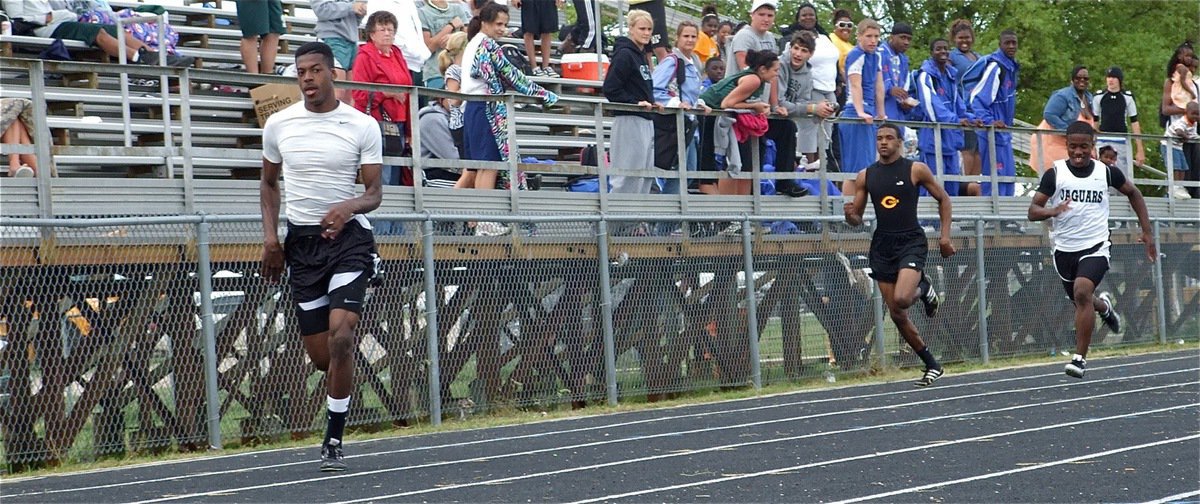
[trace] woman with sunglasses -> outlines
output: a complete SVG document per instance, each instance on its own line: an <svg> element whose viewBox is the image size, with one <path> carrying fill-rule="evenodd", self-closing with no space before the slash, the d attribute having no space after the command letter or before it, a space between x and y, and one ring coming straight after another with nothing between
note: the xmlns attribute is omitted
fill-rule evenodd
<svg viewBox="0 0 1200 504"><path fill-rule="evenodd" d="M834 28L833 36L830 38L839 51L838 68L843 79L845 78L844 69L847 56L855 46L853 36L856 26L849 12L844 9L839 9L833 12Z"/></svg>
<svg viewBox="0 0 1200 504"><path fill-rule="evenodd" d="M1090 108L1090 94L1088 88L1090 79L1088 69L1083 66L1076 66L1072 71L1071 84L1054 92L1044 106L1043 119L1037 129L1041 131L1054 130L1061 132L1069 125L1077 120L1091 124L1095 123ZM1066 135L1061 134L1040 134L1031 139L1030 156L1030 166L1038 173L1042 173L1058 160L1067 158ZM1041 138L1040 144L1037 137Z"/></svg>

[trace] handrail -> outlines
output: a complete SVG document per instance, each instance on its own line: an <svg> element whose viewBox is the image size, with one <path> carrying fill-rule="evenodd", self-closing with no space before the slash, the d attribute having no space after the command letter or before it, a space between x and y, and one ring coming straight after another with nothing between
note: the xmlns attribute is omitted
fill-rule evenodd
<svg viewBox="0 0 1200 504"><path fill-rule="evenodd" d="M146 75L159 78L164 97L169 97L168 78L180 78L180 83L195 80L250 85L269 83L295 84L295 79L281 76L249 74L216 70L164 67L165 55L160 55L160 66L154 67L137 65L78 62L54 62L17 58L0 58L0 64L10 68L29 68L33 77L35 67L54 72L76 72L119 73L122 77L124 126L128 136L131 128L128 107L128 90L125 75ZM484 101L505 101L511 104L542 104L539 98L509 93L504 95L480 96L414 86L353 82L337 82L335 86L345 89L406 92L427 96ZM734 174L724 172L706 173L705 178L753 178L757 192L757 182L763 179L820 179L822 207L827 206L826 182L846 180L854 175L847 173L828 173L823 155L822 161L817 173L786 171L775 173L762 173L758 170ZM184 158L186 184L190 186L193 149L177 147L171 137L173 130L168 100L163 100L164 132L167 147L146 149L142 155L162 155L170 177L175 176L171 167L175 157L180 155ZM633 105L564 96L558 102L565 105L578 105L594 108L596 141L603 146L605 112L625 111L648 112ZM679 178L682 182L689 175L672 170L624 170L601 167L579 167L579 173L598 173L604 178L614 175ZM464 167L507 170L514 176L517 170L537 170L539 165L524 165L515 159L510 163L466 162L460 161L450 167ZM886 122L908 127L936 129L983 130L969 125L890 120ZM1066 133L1061 131L1015 126L1003 129L987 128L992 134L1006 132L1038 135ZM96 147L59 146L53 148L53 153L86 155L103 151ZM682 131L683 114L706 115L701 109L652 111L652 113L676 116L677 131ZM945 175L938 156L934 172L945 181L978 181L980 176L964 175ZM991 183L1028 183L1036 181L1028 177L1002 177L992 173ZM1197 186L1196 182L1181 182L1173 180L1172 170L1168 169L1165 184L1169 190L1180 185L1191 187ZM191 133L190 118L184 118L181 127L186 144L190 144ZM44 87L32 86L31 92L35 102L44 103ZM834 117L826 120L835 123L860 123L861 119ZM421 166L446 167L441 160L421 160ZM40 193L49 196L49 180L42 182L39 176ZM511 195L513 212L519 209L519 196L514 190ZM517 152L517 135L510 134L511 152ZM413 162L410 158L389 157L386 162ZM1126 135L1132 137L1159 140L1160 136L1144 135ZM1162 181L1139 179L1134 182L1162 185ZM822 153L829 139L823 137L818 139ZM724 114L732 111L714 109L710 115ZM606 193L600 196L602 209L606 208ZM686 195L680 194L682 208L686 208ZM230 153L230 157L244 159L253 155L243 156ZM566 169L552 169L546 171L564 173ZM509 124L514 129L518 120L514 118ZM7 144L2 147L7 151L16 146ZM47 159L44 166L52 166Z"/></svg>
<svg viewBox="0 0 1200 504"><path fill-rule="evenodd" d="M160 68L151 66L88 62L60 61L44 61L47 72L87 72L108 73L116 71L125 74L156 77L164 74L177 79L184 71L191 73L191 79L200 81L215 80L230 84L259 85L270 83L295 84L295 78L266 74L250 74L232 71L190 68ZM472 95L420 86L338 81L335 87L356 90L396 92L411 92L415 89L420 89L420 93L430 97L477 101L504 101L506 95ZM569 96L560 96L559 103L590 106L600 106L609 111L646 111L633 105ZM944 129L980 131L988 128L954 123L940 123L889 119L885 122L908 127L929 128L939 125ZM1000 132L1011 132L1065 135L1065 130L1048 130L1015 125L1000 129ZM29 68L32 63L41 60L0 56L0 65L9 68ZM508 92L513 95L517 104L540 104L542 99ZM1161 135L1129 133L1128 136L1145 140L1163 140ZM855 123L863 120L855 118L831 117L828 121ZM717 115L737 111L714 108L709 115ZM705 115L701 110L691 109L690 114ZM784 118L777 115L770 115L771 118ZM674 112L662 112L668 116Z"/></svg>

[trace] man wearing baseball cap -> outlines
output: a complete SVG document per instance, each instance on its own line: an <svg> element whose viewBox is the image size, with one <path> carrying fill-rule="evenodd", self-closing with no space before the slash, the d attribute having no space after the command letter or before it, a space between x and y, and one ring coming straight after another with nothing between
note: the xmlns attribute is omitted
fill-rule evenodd
<svg viewBox="0 0 1200 504"><path fill-rule="evenodd" d="M751 4L750 15L750 23L737 32L728 44L727 52L730 60L726 66L726 77L733 75L747 68L746 55L748 51L767 51L778 55L779 49L776 35L772 31L774 27L777 4L775 0L756 0ZM768 132L762 137L774 141L776 148L775 166L781 171L793 171L796 165L796 127L794 122L785 117L768 119ZM787 116L787 110L779 105L780 87L778 80L768 83L766 91L763 95L770 106L770 115ZM802 196L804 193L789 189L783 193L793 196ZM786 183L782 186L790 188L794 186Z"/></svg>
<svg viewBox="0 0 1200 504"><path fill-rule="evenodd" d="M1142 165L1145 160L1145 152L1142 138L1135 138L1136 152L1130 156L1130 147L1124 134L1131 131L1139 136L1142 132L1138 118L1136 105L1133 93L1123 87L1124 74L1120 66L1112 66L1106 70L1106 87L1094 93L1092 100L1093 115L1098 119L1099 134L1096 141L1097 149L1106 146L1111 146L1116 150L1118 157L1117 165L1128 177L1132 175L1131 157L1136 165Z"/></svg>

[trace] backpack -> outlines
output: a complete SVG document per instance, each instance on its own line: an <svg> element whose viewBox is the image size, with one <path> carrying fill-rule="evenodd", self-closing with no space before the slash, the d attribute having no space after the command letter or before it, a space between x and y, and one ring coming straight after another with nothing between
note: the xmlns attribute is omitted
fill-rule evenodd
<svg viewBox="0 0 1200 504"><path fill-rule="evenodd" d="M516 67L525 75L532 75L532 68L523 50L511 44L505 44L501 46L501 53L508 59L510 63Z"/></svg>
<svg viewBox="0 0 1200 504"><path fill-rule="evenodd" d="M654 132L654 165L661 169L676 169L678 164L678 141L676 133L676 119L674 115L655 114L653 118ZM681 90L686 77L686 65L673 53L669 58L676 58L675 82L677 89ZM684 126L684 138L690 140L694 135L698 126L697 121L688 120L685 115Z"/></svg>
<svg viewBox="0 0 1200 504"><path fill-rule="evenodd" d="M588 175L576 175L568 178L566 182L568 192L590 192L595 193L599 192L599 181L598 176ZM580 164L584 166L598 166L598 153L594 143L583 148L580 153Z"/></svg>

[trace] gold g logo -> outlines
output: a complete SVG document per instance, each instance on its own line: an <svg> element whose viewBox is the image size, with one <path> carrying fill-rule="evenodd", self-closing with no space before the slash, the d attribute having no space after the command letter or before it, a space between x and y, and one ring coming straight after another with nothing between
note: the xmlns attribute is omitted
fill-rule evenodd
<svg viewBox="0 0 1200 504"><path fill-rule="evenodd" d="M883 198L881 202L881 207L888 209L892 209L896 207L900 202L900 200L894 196L888 195Z"/></svg>

